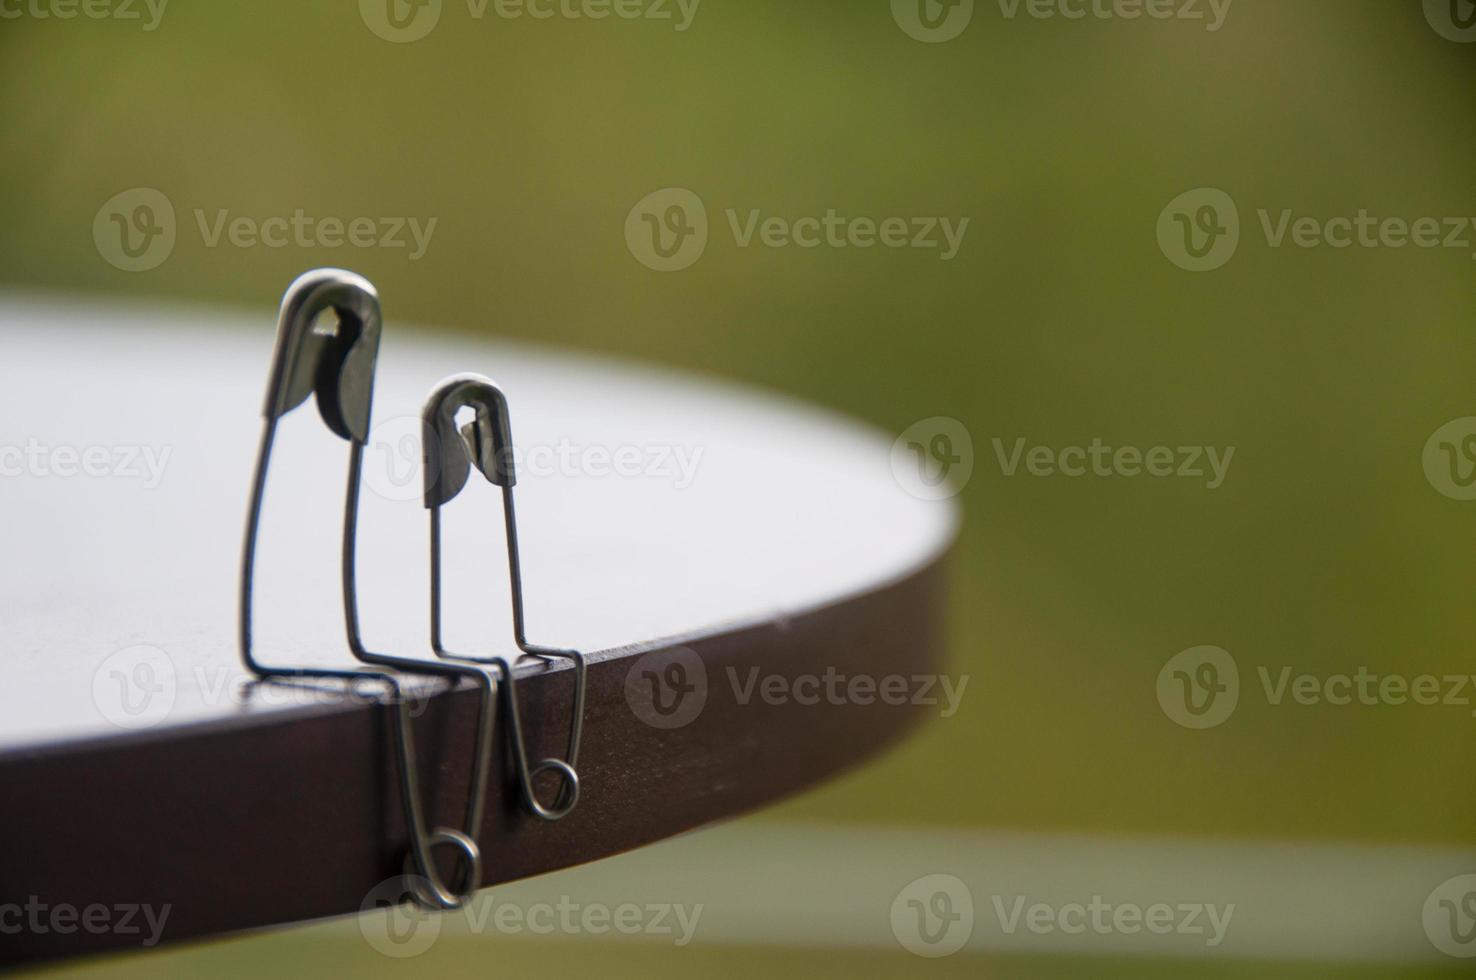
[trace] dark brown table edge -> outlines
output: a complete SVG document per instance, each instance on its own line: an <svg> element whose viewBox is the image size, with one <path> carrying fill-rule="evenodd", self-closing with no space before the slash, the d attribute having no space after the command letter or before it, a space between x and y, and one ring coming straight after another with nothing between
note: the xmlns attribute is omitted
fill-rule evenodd
<svg viewBox="0 0 1476 980"><path fill-rule="evenodd" d="M406 840L387 706L346 697L342 705L243 715L198 725L27 749L0 755L0 907L35 900L47 908L103 906L110 910L109 929L0 933L0 964L9 966L143 947L150 930L136 912L131 933L119 926L123 907L170 909L160 945L358 912L375 886L401 873ZM479 842L484 854L483 888L608 857L783 799L854 767L892 746L930 714L927 706L822 697L817 704L742 695L753 677L906 677L940 674L944 668L947 552L884 585L790 615L591 655L580 805L558 824L539 821L520 805L506 753L497 753ZM455 826L464 808L477 699L474 689L435 687L420 704L415 727L426 809L434 824ZM657 728L640 719L626 696L626 677L637 665L696 655L707 672L707 698L698 716L681 728ZM553 666L518 675L520 703L536 757L563 753L573 671Z"/></svg>

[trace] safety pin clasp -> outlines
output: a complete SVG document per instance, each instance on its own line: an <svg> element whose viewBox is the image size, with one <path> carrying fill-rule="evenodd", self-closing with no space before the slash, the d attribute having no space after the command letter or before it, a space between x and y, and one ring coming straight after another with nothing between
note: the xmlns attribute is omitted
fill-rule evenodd
<svg viewBox="0 0 1476 980"><path fill-rule="evenodd" d="M510 422L506 397L490 379L474 374L462 374L448 379L438 386L427 401L423 414L423 424L426 452L425 506L430 509L439 508L454 499L464 489L473 467L495 485L511 489L516 483ZM475 416L458 429L456 417L463 408L474 408Z"/></svg>
<svg viewBox="0 0 1476 980"><path fill-rule="evenodd" d="M382 330L382 319L377 292L367 280L353 273L336 269L321 269L307 272L292 283L285 294L279 316L277 337L264 414L268 420L279 419L315 394L323 421L337 436L362 444L368 440L376 364ZM337 315L337 327L325 331L317 322L321 314L331 311Z"/></svg>

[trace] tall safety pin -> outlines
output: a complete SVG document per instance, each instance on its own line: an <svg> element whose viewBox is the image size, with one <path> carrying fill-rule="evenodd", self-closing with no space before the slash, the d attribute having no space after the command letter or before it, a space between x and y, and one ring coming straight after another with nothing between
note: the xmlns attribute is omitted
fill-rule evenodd
<svg viewBox="0 0 1476 980"><path fill-rule="evenodd" d="M492 665L501 675L502 699L511 735L512 751L524 800L529 809L544 820L557 821L573 810L579 798L579 779L576 769L581 737L587 668L581 652L531 645L526 638L521 572L513 489L516 481L510 420L506 397L490 379L468 373L447 379L432 392L425 406L422 419L425 455L425 504L430 513L431 553L431 627L433 648L438 656L448 660ZM449 653L444 646L442 630L442 508L463 490L474 467L502 491L514 634L517 651L481 658ZM524 656L570 659L575 669L572 715L567 760L549 758L530 768L516 692L515 665ZM561 774L563 782L553 806L545 806L538 798L533 782L542 773L551 771ZM458 430L456 414L467 407L475 412L474 418Z"/></svg>
<svg viewBox="0 0 1476 980"><path fill-rule="evenodd" d="M431 908L461 908L481 883L481 855L475 839L482 821L496 713L496 680L485 671L468 666L395 657L369 652L362 643L357 610L356 559L357 522L364 448L369 434L375 370L383 322L375 288L360 276L341 270L323 269L304 274L290 286L283 298L264 414L264 424L248 512L240 587L239 645L245 666L260 678L373 678L385 683L394 701L396 743L411 850L407 858L420 874L411 889L417 900ZM256 659L252 637L254 564L271 454L279 420L314 395L324 424L350 445L341 566L344 611L349 648L369 670L266 666ZM395 669L476 680L481 690L475 749L464 830L441 828L428 831L421 801L408 699ZM444 844L458 849L464 859L457 888L443 882L431 852ZM338 325L325 328L317 323L320 314L334 313Z"/></svg>

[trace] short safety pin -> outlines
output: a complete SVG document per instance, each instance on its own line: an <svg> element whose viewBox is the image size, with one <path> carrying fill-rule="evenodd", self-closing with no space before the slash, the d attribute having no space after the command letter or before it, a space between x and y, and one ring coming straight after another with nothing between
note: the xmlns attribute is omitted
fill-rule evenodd
<svg viewBox="0 0 1476 980"><path fill-rule="evenodd" d="M510 729L514 759L524 800L531 811L544 820L557 821L573 810L579 798L579 777L576 769L581 738L587 667L581 652L531 645L526 638L521 572L513 489L516 481L509 411L504 393L489 379L468 373L445 380L429 395L422 417L425 459L425 505L430 512L431 554L431 640L436 654L445 659L492 665L501 675L504 707ZM442 636L442 508L463 490L474 467L502 490L514 637L518 652L481 658L452 654L445 649ZM545 759L533 768L529 764L516 693L515 664L523 656L570 659L575 669L572 714L567 760ZM545 806L537 797L533 780L546 770L560 773L564 780L553 806ZM476 414L465 426L458 428L456 414L467 407Z"/></svg>

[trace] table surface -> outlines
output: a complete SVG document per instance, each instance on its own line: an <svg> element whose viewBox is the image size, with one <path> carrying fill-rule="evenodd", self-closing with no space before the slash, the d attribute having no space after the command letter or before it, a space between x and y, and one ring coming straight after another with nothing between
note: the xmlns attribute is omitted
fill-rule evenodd
<svg viewBox="0 0 1476 980"><path fill-rule="evenodd" d="M150 899L175 905L169 940L353 911L368 888L395 869L405 844L383 708L360 697L248 683L235 649L237 565L273 329L271 317L0 298L0 524L4 530L0 782L22 791L0 814L0 900L33 894L79 903ZM892 440L854 422L771 394L628 363L398 329L390 319L382 346L359 535L359 602L370 648L428 658L428 525L420 497L419 412L424 396L442 376L471 370L496 378L508 395L519 458L518 511L530 640L585 651L591 659L581 807L564 822L544 825L517 809L505 758L498 761L482 833L486 885L612 854L795 792L882 749L913 724L917 712L874 703L802 706L743 699L735 682L753 668L792 677L829 671L877 676L935 668L941 653L942 558L955 534L955 509L910 495L892 475ZM306 406L285 419L271 473L257 572L257 651L266 663L346 665L337 564L347 450ZM499 493L477 480L445 510L447 640L452 649L490 653L511 646ZM416 727L429 807L447 823L460 811L475 695L432 684ZM712 691L699 718L674 730L636 719L623 684L636 660L680 650L704 662ZM554 749L567 731L570 671L527 661L519 671L528 727L540 749ZM30 936L4 957L31 959L129 945L127 936Z"/></svg>

